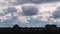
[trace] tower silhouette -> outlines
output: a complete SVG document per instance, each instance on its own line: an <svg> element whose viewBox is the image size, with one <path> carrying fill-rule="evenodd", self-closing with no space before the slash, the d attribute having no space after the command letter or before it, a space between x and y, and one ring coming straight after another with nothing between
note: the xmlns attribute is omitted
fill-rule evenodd
<svg viewBox="0 0 60 34"><path fill-rule="evenodd" d="M20 28L19 25L16 24L12 27L15 29Z"/></svg>
<svg viewBox="0 0 60 34"><path fill-rule="evenodd" d="M55 24L50 24L52 25L48 24L46 26L45 24L46 31L54 31L52 32L56 31L57 27Z"/></svg>

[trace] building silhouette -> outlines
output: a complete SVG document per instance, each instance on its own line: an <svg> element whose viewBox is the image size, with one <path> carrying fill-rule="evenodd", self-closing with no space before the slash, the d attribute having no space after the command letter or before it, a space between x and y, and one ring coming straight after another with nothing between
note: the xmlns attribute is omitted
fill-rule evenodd
<svg viewBox="0 0 60 34"><path fill-rule="evenodd" d="M5 28L0 28L0 32L60 32L60 27L58 27L54 24L50 25L48 24L44 26L46 27L29 27L31 28L26 27L22 28L24 27L19 27L17 24L12 27L14 28L9 27Z"/></svg>

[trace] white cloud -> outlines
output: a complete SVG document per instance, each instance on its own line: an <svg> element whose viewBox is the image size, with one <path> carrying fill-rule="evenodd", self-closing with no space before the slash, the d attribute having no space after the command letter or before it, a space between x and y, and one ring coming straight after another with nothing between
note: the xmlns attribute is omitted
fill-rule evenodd
<svg viewBox="0 0 60 34"><path fill-rule="evenodd" d="M49 22L54 22L52 23L56 22L60 22L60 18L59 20L54 20L56 19L51 18L52 14L56 9L57 11L57 7L60 6L60 2L55 2L57 3L53 2L55 3L47 3L35 4L28 3L20 5L16 5L12 6L14 5L8 6L10 5L6 6L2 5L4 6L0 6L0 13L3 13L4 15L5 16L0 16L0 22L3 22L8 20L16 23L12 23L15 24L23 23L23 24L28 23L29 25L29 21L32 19L37 19L43 21L48 22L48 19L51 20ZM23 16L22 13L22 7L20 7L24 5L25 6L36 6L37 7L39 11L37 15L29 16L30 17L26 16ZM12 13L5 14L5 12L1 9L6 9L8 7L14 7L19 11L13 12L13 16L10 14ZM12 20L12 17L17 17L16 18L16 20ZM14 2L16 1L12 0L10 1ZM33 24L32 26L34 26ZM17 22L18 22L19 23L17 23Z"/></svg>
<svg viewBox="0 0 60 34"><path fill-rule="evenodd" d="M27 18L24 16L18 16L17 19L18 20L22 22L23 23L28 23Z"/></svg>
<svg viewBox="0 0 60 34"><path fill-rule="evenodd" d="M11 13L5 15L7 19L11 19L12 17Z"/></svg>
<svg viewBox="0 0 60 34"><path fill-rule="evenodd" d="M57 20L53 19L53 18L50 18L52 16L52 14L54 11L57 10L57 8L59 4L59 2L57 2L56 3L54 2L54 3L42 3L42 4L37 4L35 5L35 4L24 4L24 5L33 5L36 6L39 9L39 13L36 15L29 17L33 19L39 19L39 20L42 20L48 22L48 18L50 21L49 21L49 24L50 22L54 23L54 22L56 22ZM26 16L23 16L21 17L21 16L18 18L18 20L22 21L22 22L28 22L28 20L27 20ZM21 20L21 19L23 19ZM22 14L21 14L22 15ZM20 18L20 19L19 19ZM31 20L31 19L30 20Z"/></svg>

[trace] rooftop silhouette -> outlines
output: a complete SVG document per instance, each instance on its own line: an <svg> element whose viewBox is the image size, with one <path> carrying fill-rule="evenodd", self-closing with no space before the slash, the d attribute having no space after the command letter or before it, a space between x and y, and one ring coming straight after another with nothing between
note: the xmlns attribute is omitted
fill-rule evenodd
<svg viewBox="0 0 60 34"><path fill-rule="evenodd" d="M48 24L44 26L46 27L29 27L31 28L26 27L22 28L24 27L18 27L20 26L16 24L16 25L13 26L13 28L9 27L5 28L0 28L0 32L60 32L60 27L58 27L54 24L50 25Z"/></svg>

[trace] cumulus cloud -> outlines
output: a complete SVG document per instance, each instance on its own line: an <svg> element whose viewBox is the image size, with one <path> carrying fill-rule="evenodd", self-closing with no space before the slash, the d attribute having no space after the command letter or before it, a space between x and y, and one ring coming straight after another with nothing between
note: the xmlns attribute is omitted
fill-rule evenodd
<svg viewBox="0 0 60 34"><path fill-rule="evenodd" d="M60 18L60 11L58 9L57 11L53 13L53 18L58 19Z"/></svg>
<svg viewBox="0 0 60 34"><path fill-rule="evenodd" d="M14 7L9 7L2 10L7 14L8 13L12 13L17 11L18 10Z"/></svg>
<svg viewBox="0 0 60 34"><path fill-rule="evenodd" d="M7 7L3 8L4 7L0 8L1 9L0 12L1 10L0 14L1 14L0 18L0 22L3 22L9 20L15 20L16 19L16 15L17 9L14 7ZM15 15L14 13L15 11ZM13 14L13 15L12 16L12 14Z"/></svg>
<svg viewBox="0 0 60 34"><path fill-rule="evenodd" d="M3 15L5 16L0 16L0 22L3 22L12 18L12 16L10 12L9 14Z"/></svg>
<svg viewBox="0 0 60 34"><path fill-rule="evenodd" d="M57 10L56 9L53 13L53 18L58 19L60 18L60 5L59 7L58 5Z"/></svg>
<svg viewBox="0 0 60 34"><path fill-rule="evenodd" d="M22 16L18 16L17 19L23 23L27 23L28 22L26 17Z"/></svg>
<svg viewBox="0 0 60 34"><path fill-rule="evenodd" d="M38 11L38 8L35 6L22 6L22 11L24 16L30 16L37 15Z"/></svg>
<svg viewBox="0 0 60 34"><path fill-rule="evenodd" d="M17 24L20 25L21 27L23 26L26 27L27 25L28 27L32 27L33 26L33 27L39 27L42 26L48 23L50 24L50 23L53 23L53 21L56 22L54 18L60 18L60 17L58 17L56 16L58 14L58 16L59 16L59 10L60 10L60 8L59 7L57 8L57 5L59 5L60 2L57 2L57 1L60 1L60 0L6 0L6 1L2 0L1 5L0 5L0 14L1 16L0 16L0 22L1 22L0 24L1 24L1 26L13 26L14 24ZM53 3L47 3L47 2L53 2ZM3 2L3 6L1 6ZM50 17L53 16L53 18ZM59 20L57 20L59 22ZM40 3L42 3L40 4ZM8 5L6 6L6 5ZM12 15L12 14L14 14ZM0 1L1 1L1 0ZM56 1L56 2L55 2ZM6 2L6 3L5 2ZM45 3L46 2L46 3ZM5 3L5 4L4 3ZM34 3L34 4L33 4Z"/></svg>

